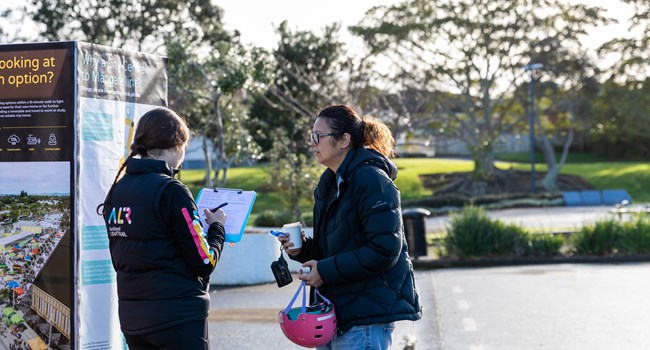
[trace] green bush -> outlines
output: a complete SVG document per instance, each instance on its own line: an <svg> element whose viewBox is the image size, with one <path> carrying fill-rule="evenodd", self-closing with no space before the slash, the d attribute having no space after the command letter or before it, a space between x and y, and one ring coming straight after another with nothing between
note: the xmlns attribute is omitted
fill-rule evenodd
<svg viewBox="0 0 650 350"><path fill-rule="evenodd" d="M260 227L282 227L282 225L296 221L291 214L285 211L265 210L256 216L253 225ZM313 215L310 211L310 213L303 213L300 221L303 227L309 227L313 226Z"/></svg>
<svg viewBox="0 0 650 350"><path fill-rule="evenodd" d="M523 246L526 238L526 234L522 228L515 225L507 225L500 221L488 218L484 210L478 207L469 206L463 209L461 213L453 215L450 224L450 228L445 239L445 246L449 255L456 256L460 258L503 256L512 256L521 255Z"/></svg>
<svg viewBox="0 0 650 350"><path fill-rule="evenodd" d="M265 210L258 214L254 221L254 225L260 227L282 227L283 224L289 223L294 221L291 214L287 212L272 210Z"/></svg>
<svg viewBox="0 0 650 350"><path fill-rule="evenodd" d="M528 234L524 246L524 256L547 257L552 257L560 254L560 250L565 243L565 239L563 235L547 234Z"/></svg>
<svg viewBox="0 0 650 350"><path fill-rule="evenodd" d="M305 227L313 227L313 213L311 212L307 213L303 213L302 215L301 222L304 228Z"/></svg>
<svg viewBox="0 0 650 350"><path fill-rule="evenodd" d="M623 224L612 219L608 219L597 222L592 226L585 226L577 233L572 238L575 254L582 255L609 255L618 253L620 231L623 231Z"/></svg>
<svg viewBox="0 0 650 350"><path fill-rule="evenodd" d="M621 253L630 254L637 254L650 253L650 220L641 218L634 222L623 224L619 237L619 245Z"/></svg>

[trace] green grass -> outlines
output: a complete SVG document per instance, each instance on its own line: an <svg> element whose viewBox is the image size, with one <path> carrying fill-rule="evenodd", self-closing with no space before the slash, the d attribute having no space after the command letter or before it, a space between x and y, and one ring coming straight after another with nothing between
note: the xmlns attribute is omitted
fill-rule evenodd
<svg viewBox="0 0 650 350"><path fill-rule="evenodd" d="M650 162L613 162L600 160L586 161L591 158L587 155L578 155L575 161L566 165L561 172L581 176L596 189L626 189L636 203L650 203L650 174ZM469 160L430 158L399 158L394 160L399 170L396 184L401 191L402 199L414 199L431 194L422 185L418 176L424 174L456 172L473 170L473 163ZM233 188L241 188L245 190L254 190L258 193L253 211L253 215L265 210L282 208L280 198L281 194L269 191L266 182L268 178L267 166L230 168L226 187ZM195 197L202 185L204 170L183 170L181 174L181 180L188 185ZM530 164L523 162L514 162L498 161L495 166L505 169L513 168L521 170L530 170ZM536 171L546 171L546 164L536 163ZM306 212L312 207L305 207Z"/></svg>
<svg viewBox="0 0 650 350"><path fill-rule="evenodd" d="M566 173L582 176L589 183L597 189L626 189L635 203L645 203L650 202L650 189L648 185L650 178L650 162L608 162L603 164L592 164L576 165L570 164L566 166Z"/></svg>
<svg viewBox="0 0 650 350"><path fill-rule="evenodd" d="M650 189L647 185L650 180L650 162L615 162L608 161L604 162L582 163L570 163L565 165L562 170L562 173L580 176L588 183L597 190L612 189L625 189L632 197L634 203L646 203L650 202ZM497 162L497 166L504 168L508 168L512 167L519 170L530 170L530 164ZM536 164L536 170L541 171L547 171L546 164Z"/></svg>
<svg viewBox="0 0 650 350"><path fill-rule="evenodd" d="M237 188L247 190L255 190L257 194L249 223L252 222L257 214L264 210L273 209L277 209L280 202L280 198L278 193L268 191L266 183L268 176L267 170L268 166L262 165L253 167L244 167L230 168L228 172L228 179L226 187L231 188ZM205 174L205 169L193 170L181 170L181 181L189 187L194 197L196 197L200 189L204 187L203 181Z"/></svg>
<svg viewBox="0 0 650 350"><path fill-rule="evenodd" d="M420 198L424 196L428 196L432 193L424 188L418 176L424 174L444 173L453 172L463 172L473 170L473 163L466 160L450 159L428 158L403 158L394 160L398 168L398 176L395 182L400 191L403 200Z"/></svg>

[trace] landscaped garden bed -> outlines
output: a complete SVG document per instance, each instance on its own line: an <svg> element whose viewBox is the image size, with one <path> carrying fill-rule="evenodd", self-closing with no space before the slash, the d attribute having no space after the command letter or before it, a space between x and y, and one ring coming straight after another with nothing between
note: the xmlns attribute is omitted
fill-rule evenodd
<svg viewBox="0 0 650 350"><path fill-rule="evenodd" d="M599 221L592 225L587 225L572 233L529 233L515 224L506 224L499 220L489 218L483 208L470 206L463 209L460 213L452 215L447 233L437 235L429 240L428 258L417 260L416 265L434 267L514 264L535 263L613 261L629 261L650 260L650 219L643 217L637 217L631 220L607 219Z"/></svg>

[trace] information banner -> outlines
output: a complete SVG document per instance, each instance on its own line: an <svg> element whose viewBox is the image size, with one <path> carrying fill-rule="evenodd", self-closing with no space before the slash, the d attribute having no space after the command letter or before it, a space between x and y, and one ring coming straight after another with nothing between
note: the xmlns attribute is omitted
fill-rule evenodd
<svg viewBox="0 0 650 350"><path fill-rule="evenodd" d="M9 45L0 45L0 196L0 310L3 314L0 320L0 349L126 349L125 343L119 326L115 277L110 258L106 228L96 208L103 200L127 154L139 116L153 108L166 105L167 93L166 58L77 42L53 42Z"/></svg>
<svg viewBox="0 0 650 350"><path fill-rule="evenodd" d="M129 151L138 118L147 111L161 105L166 105L167 91L166 58L125 51L102 46L79 43L77 60L79 97L77 117L78 163L78 186L79 210L78 215L80 232L79 283L79 323L80 349L110 349L121 348L124 344L117 314L117 298L114 272L108 248L108 236L102 216L97 214L96 208L104 199Z"/></svg>
<svg viewBox="0 0 650 350"><path fill-rule="evenodd" d="M51 348L69 349L73 345L75 336L74 319L76 308L74 301L74 263L72 244L75 240L75 227L71 222L74 205L74 183L73 168L75 124L74 43L50 43L40 44L0 45L0 184L0 225L0 308L3 313L0 328L0 348L32 349Z"/></svg>

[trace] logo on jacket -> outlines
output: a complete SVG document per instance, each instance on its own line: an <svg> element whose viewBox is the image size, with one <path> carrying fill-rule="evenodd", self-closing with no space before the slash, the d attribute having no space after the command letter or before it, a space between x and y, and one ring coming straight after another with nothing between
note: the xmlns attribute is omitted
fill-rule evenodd
<svg viewBox="0 0 650 350"><path fill-rule="evenodd" d="M123 224L125 220L129 225L132 222L130 218L131 211L131 207L114 207L112 210L108 220L109 225L110 224Z"/></svg>

